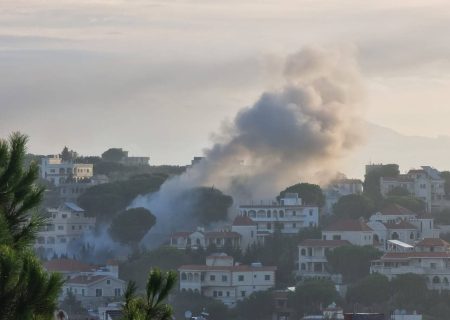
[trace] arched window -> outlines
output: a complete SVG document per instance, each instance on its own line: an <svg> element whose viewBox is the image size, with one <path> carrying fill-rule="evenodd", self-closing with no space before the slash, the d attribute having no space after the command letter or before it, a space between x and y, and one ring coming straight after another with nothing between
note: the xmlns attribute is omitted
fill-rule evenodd
<svg viewBox="0 0 450 320"><path fill-rule="evenodd" d="M256 211L252 210L251 209L248 213L250 218L255 218L256 216Z"/></svg>
<svg viewBox="0 0 450 320"><path fill-rule="evenodd" d="M410 238L412 241L415 237L413 232L411 232L410 234Z"/></svg>
<svg viewBox="0 0 450 320"><path fill-rule="evenodd" d="M271 216L271 212L269 209L267 212L267 217L270 218Z"/></svg>
<svg viewBox="0 0 450 320"><path fill-rule="evenodd" d="M301 255L304 256L306 255L306 249L301 249Z"/></svg>
<svg viewBox="0 0 450 320"><path fill-rule="evenodd" d="M397 232L393 232L391 236L391 239L395 240L399 239L399 236Z"/></svg>
<svg viewBox="0 0 450 320"><path fill-rule="evenodd" d="M187 277L185 272L182 272L181 275L181 280L187 280Z"/></svg>
<svg viewBox="0 0 450 320"><path fill-rule="evenodd" d="M191 281L193 280L193 276L192 273L189 273L188 276L188 280Z"/></svg>
<svg viewBox="0 0 450 320"><path fill-rule="evenodd" d="M199 281L199 274L198 273L194 273L194 281Z"/></svg>
<svg viewBox="0 0 450 320"><path fill-rule="evenodd" d="M440 278L438 276L434 276L432 280L433 284L439 284L440 282Z"/></svg>

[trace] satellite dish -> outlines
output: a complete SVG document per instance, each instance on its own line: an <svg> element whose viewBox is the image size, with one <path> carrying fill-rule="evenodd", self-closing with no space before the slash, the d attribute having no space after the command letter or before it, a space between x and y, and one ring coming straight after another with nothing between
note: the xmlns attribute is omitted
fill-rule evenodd
<svg viewBox="0 0 450 320"><path fill-rule="evenodd" d="M192 312L188 310L188 312L187 310L184 314L185 319L191 319L192 317Z"/></svg>

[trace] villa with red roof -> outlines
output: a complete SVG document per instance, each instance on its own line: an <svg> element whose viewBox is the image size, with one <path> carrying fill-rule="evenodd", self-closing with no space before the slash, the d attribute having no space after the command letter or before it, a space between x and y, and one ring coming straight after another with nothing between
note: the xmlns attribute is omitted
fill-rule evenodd
<svg viewBox="0 0 450 320"><path fill-rule="evenodd" d="M224 230L214 231L205 231L205 228L198 227L196 231L190 232L177 232L173 233L170 237L170 246L175 247L178 249L185 249L189 248L194 249L202 248L205 249L211 246L213 246L218 249L222 249L228 246L236 248L240 248L241 235L237 232Z"/></svg>
<svg viewBox="0 0 450 320"><path fill-rule="evenodd" d="M389 252L385 253L379 260L372 261L370 269L371 273L379 273L384 275L391 279L401 274L412 273L422 275L426 277L428 288L436 290L450 290L450 244L441 239L433 238L427 238L415 244L412 250L408 248L404 250Z"/></svg>
<svg viewBox="0 0 450 320"><path fill-rule="evenodd" d="M327 227L323 229L322 234L322 240L345 240L349 242L354 245L362 246L369 245L373 245L374 237L374 230L369 227L366 222L362 219L342 219L333 223Z"/></svg>

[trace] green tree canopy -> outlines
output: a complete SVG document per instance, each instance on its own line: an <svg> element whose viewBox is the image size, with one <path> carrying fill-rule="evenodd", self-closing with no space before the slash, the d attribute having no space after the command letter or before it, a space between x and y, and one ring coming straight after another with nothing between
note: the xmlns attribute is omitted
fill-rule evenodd
<svg viewBox="0 0 450 320"><path fill-rule="evenodd" d="M305 314L316 314L320 312L322 308L334 302L339 303L341 299L332 282L328 280L321 279L319 280L308 280L296 287L295 293L292 293L289 298L289 303L294 309L299 317L303 316Z"/></svg>
<svg viewBox="0 0 450 320"><path fill-rule="evenodd" d="M339 247L327 253L327 259L333 273L342 274L346 282L354 282L368 275L371 261L380 258L382 254L379 250L371 246L360 246L351 245Z"/></svg>
<svg viewBox="0 0 450 320"><path fill-rule="evenodd" d="M370 171L365 174L364 189L364 194L373 200L376 205L381 200L380 185L380 177L397 177L400 173L398 164L387 164L385 165L380 165L376 167L371 169Z"/></svg>
<svg viewBox="0 0 450 320"><path fill-rule="evenodd" d="M127 153L120 148L111 148L103 152L101 156L104 161L113 162L119 162L128 155L127 154Z"/></svg>
<svg viewBox="0 0 450 320"><path fill-rule="evenodd" d="M238 317L247 320L268 320L272 319L272 315L274 310L274 305L273 294L271 290L267 291L262 291L256 292L252 294L248 297L243 300L238 302L235 310Z"/></svg>
<svg viewBox="0 0 450 320"><path fill-rule="evenodd" d="M175 271L162 272L158 269L152 269L149 273L144 296L136 296L137 288L134 282L130 282L127 287L126 291L124 295L125 299L125 304L123 308L123 320L171 320L173 313L172 307L165 302L167 299L171 290L175 287L177 279L177 275Z"/></svg>
<svg viewBox="0 0 450 320"><path fill-rule="evenodd" d="M147 209L140 207L126 210L117 215L113 220L109 229L109 233L113 239L127 245L135 245L140 242L145 235L156 223L156 217Z"/></svg>
<svg viewBox="0 0 450 320"><path fill-rule="evenodd" d="M352 304L357 303L367 306L384 303L388 301L390 297L390 284L388 278L382 275L378 274L371 274L348 288L347 295L347 301Z"/></svg>
<svg viewBox="0 0 450 320"><path fill-rule="evenodd" d="M391 197L391 196L394 197L401 196L399 197L411 196L411 193L405 188L400 186L396 186L398 187L395 187L388 192L388 196Z"/></svg>
<svg viewBox="0 0 450 320"><path fill-rule="evenodd" d="M382 201L382 206L387 206L390 204L397 204L406 208L414 212L421 212L425 210L426 206L425 202L422 200L418 198L410 196L392 196L388 197Z"/></svg>
<svg viewBox="0 0 450 320"><path fill-rule="evenodd" d="M361 217L368 219L375 211L375 207L373 201L368 197L364 195L352 194L350 195L342 196L334 206L333 211L336 216L348 218L353 219L357 219Z"/></svg>
<svg viewBox="0 0 450 320"><path fill-rule="evenodd" d="M143 174L141 175L134 176L127 180L123 181L118 181L94 186L86 190L78 199L79 205L86 211L89 216L94 216L100 221L111 221L116 214L124 210L137 195L156 192L166 179L166 175L156 174Z"/></svg>
<svg viewBox="0 0 450 320"><path fill-rule="evenodd" d="M43 188L36 186L38 175L38 167L34 161L26 168L24 164L27 137L19 133L13 133L8 141L0 140L0 319L21 319L25 320L40 319L51 319L56 306L57 299L62 283L60 276L56 274L49 274L43 268L40 262L30 248L35 239L39 227L43 225L43 219L30 212L38 207L42 199Z"/></svg>
<svg viewBox="0 0 450 320"><path fill-rule="evenodd" d="M311 205L316 205L322 207L325 203L325 197L320 186L315 184L305 183L299 183L288 187L284 190L280 192L279 197L278 195L277 200L279 200L284 197L285 193L297 193L302 200L304 204Z"/></svg>
<svg viewBox="0 0 450 320"><path fill-rule="evenodd" d="M398 308L402 308L412 310L416 310L421 306L424 306L427 299L427 294L428 292L426 283L426 279L424 276L410 273L397 276L391 282L392 297L394 305ZM417 310L419 311L424 311L423 310Z"/></svg>

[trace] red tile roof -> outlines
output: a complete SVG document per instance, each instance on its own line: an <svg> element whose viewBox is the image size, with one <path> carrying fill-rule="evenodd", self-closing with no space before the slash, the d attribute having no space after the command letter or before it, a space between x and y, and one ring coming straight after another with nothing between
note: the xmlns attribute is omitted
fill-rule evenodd
<svg viewBox="0 0 450 320"><path fill-rule="evenodd" d="M301 242L300 242L299 246L321 247L336 247L350 245L352 244L349 241L345 240L331 240L311 239L307 239Z"/></svg>
<svg viewBox="0 0 450 320"><path fill-rule="evenodd" d="M395 230L404 229L408 230L413 229L417 229L417 227L409 222L405 220L401 220L400 222L392 222L384 223L387 229L397 229Z"/></svg>
<svg viewBox="0 0 450 320"><path fill-rule="evenodd" d="M246 265L224 266L217 266L197 265L183 265L178 268L178 271L186 270L201 271L233 271L238 272L261 271L276 271L278 267L272 266L268 266L254 267Z"/></svg>
<svg viewBox="0 0 450 320"><path fill-rule="evenodd" d="M76 260L68 259L54 259L44 263L44 266L47 271L54 272L88 272L94 269L95 267L83 263Z"/></svg>
<svg viewBox="0 0 450 320"><path fill-rule="evenodd" d="M398 260L414 258L450 258L450 253L446 252L388 252L381 257L381 260L392 260L390 259Z"/></svg>
<svg viewBox="0 0 450 320"><path fill-rule="evenodd" d="M397 204L391 204L381 210L380 211L381 214L384 215L416 215L415 213L408 209Z"/></svg>
<svg viewBox="0 0 450 320"><path fill-rule="evenodd" d="M246 216L238 216L234 219L233 224L233 226L251 226L258 225L253 220Z"/></svg>
<svg viewBox="0 0 450 320"><path fill-rule="evenodd" d="M324 231L373 231L364 221L357 219L356 220L352 219L343 219L337 221L331 225L325 228Z"/></svg>
<svg viewBox="0 0 450 320"><path fill-rule="evenodd" d="M425 238L416 244L417 247L449 247L450 245L450 243L449 243L442 239L438 238Z"/></svg>

